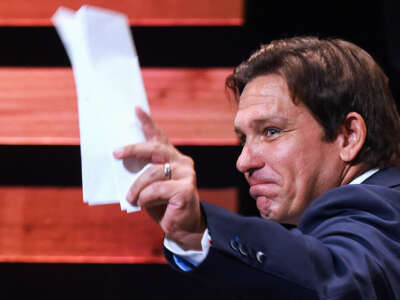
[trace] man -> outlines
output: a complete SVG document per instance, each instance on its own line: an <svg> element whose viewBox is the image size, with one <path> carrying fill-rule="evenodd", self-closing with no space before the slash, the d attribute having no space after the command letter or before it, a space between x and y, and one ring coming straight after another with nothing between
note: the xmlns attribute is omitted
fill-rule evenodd
<svg viewBox="0 0 400 300"><path fill-rule="evenodd" d="M115 152L117 158L135 157L149 159L153 164L133 185L127 196L129 201L144 208L165 232L166 257L174 267L198 277L207 279L222 288L234 290L237 296L272 299L400 299L400 169L396 168L400 159L400 120L384 74L379 67L367 53L353 44L340 40L323 40L311 37L275 41L263 47L238 67L227 80L227 85L239 103L234 126L244 146L236 166L245 176L250 185L250 194L255 200L262 218L239 216L199 200L192 160L178 152L144 112L137 111L148 141L142 144L128 146ZM290 229L279 223L297 225Z"/></svg>

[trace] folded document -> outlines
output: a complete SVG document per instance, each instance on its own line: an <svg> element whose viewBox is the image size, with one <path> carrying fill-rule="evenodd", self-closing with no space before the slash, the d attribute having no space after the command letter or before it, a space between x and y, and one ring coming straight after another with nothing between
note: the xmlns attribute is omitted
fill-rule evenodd
<svg viewBox="0 0 400 300"><path fill-rule="evenodd" d="M144 111L149 112L149 108L141 75L138 59L132 39L128 21L124 15L116 12L89 6L84 6L76 12L66 8L59 8L53 17L53 22L70 59L73 69L78 99L79 120L81 147L83 200L91 205L115 203L121 203L121 209L130 212L139 209L126 202L126 194L137 176L145 169L134 162L116 160L112 154L114 150L123 146L145 141L139 122L134 112L134 106L140 106Z"/></svg>

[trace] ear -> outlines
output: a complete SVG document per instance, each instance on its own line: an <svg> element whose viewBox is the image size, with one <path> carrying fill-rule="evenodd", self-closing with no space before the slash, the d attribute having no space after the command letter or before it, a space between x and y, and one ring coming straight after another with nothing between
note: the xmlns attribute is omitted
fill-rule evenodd
<svg viewBox="0 0 400 300"><path fill-rule="evenodd" d="M362 148L364 144L366 138L367 130L365 122L361 115L355 112L350 112L346 117L342 125L338 138L340 149L339 153L342 161L349 163L355 159Z"/></svg>

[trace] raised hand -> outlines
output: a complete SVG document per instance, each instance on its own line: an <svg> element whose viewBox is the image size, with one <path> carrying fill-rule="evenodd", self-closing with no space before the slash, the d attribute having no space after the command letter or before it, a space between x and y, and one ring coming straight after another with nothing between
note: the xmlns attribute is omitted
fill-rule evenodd
<svg viewBox="0 0 400 300"><path fill-rule="evenodd" d="M127 200L134 205L138 205L146 210L151 217L157 222L165 233L166 237L174 241L184 249L190 249L197 250L201 249L201 238L206 226L201 210L196 183L196 175L193 160L179 152L169 141L167 137L154 123L150 117L138 107L136 113L141 123L147 141L139 144L129 145L115 151L114 156L118 159L134 158L140 160L146 160L152 163L133 184L127 194Z"/></svg>

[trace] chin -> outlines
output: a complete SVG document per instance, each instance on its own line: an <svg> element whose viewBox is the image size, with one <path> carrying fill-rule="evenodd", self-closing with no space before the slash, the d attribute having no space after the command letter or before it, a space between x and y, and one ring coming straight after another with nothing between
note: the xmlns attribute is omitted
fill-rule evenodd
<svg viewBox="0 0 400 300"><path fill-rule="evenodd" d="M273 210L263 211L260 210L260 216L265 219L271 220L282 224L290 224L297 225L298 222L293 220L291 217L283 214L279 214L279 212Z"/></svg>
<svg viewBox="0 0 400 300"><path fill-rule="evenodd" d="M271 220L275 221L280 222L280 217L274 211L270 209L266 210L261 210L259 209L260 216L265 219Z"/></svg>
<svg viewBox="0 0 400 300"><path fill-rule="evenodd" d="M265 219L273 220L273 217L272 219L269 212L267 213L260 211L260 216Z"/></svg>

